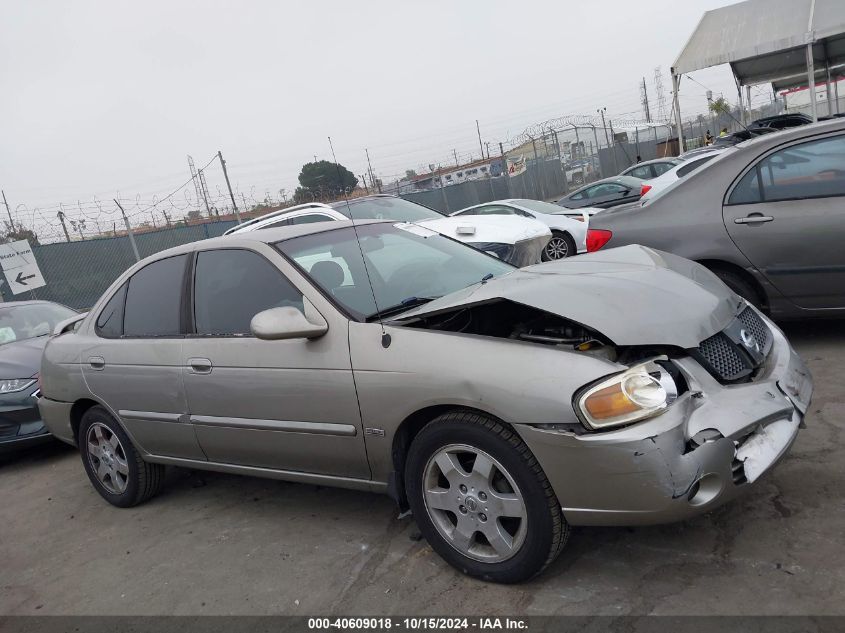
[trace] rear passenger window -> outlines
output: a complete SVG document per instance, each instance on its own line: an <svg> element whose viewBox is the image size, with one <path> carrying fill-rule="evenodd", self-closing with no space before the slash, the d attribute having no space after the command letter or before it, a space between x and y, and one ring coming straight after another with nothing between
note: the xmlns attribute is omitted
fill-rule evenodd
<svg viewBox="0 0 845 633"><path fill-rule="evenodd" d="M280 271L262 256L252 251L241 249L222 249L200 252L197 257L194 281L194 312L196 333L202 335L250 335L250 324L252 317L264 310L276 307L295 307L303 311L302 294L282 275Z"/></svg>
<svg viewBox="0 0 845 633"><path fill-rule="evenodd" d="M730 196L728 203L733 205L740 204L752 204L762 201L757 169L753 168L743 177L734 189Z"/></svg>
<svg viewBox="0 0 845 633"><path fill-rule="evenodd" d="M179 255L152 262L130 277L126 294L124 321L124 337L144 337L177 336L181 333L180 323L181 305L184 272L188 255Z"/></svg>
<svg viewBox="0 0 845 633"><path fill-rule="evenodd" d="M656 176L661 175L670 169L675 166L671 163L655 163L651 165Z"/></svg>
<svg viewBox="0 0 845 633"><path fill-rule="evenodd" d="M123 333L123 324L124 306L127 284L125 283L118 289L107 303L100 313L95 324L95 329L97 334L102 337L109 338L119 338Z"/></svg>
<svg viewBox="0 0 845 633"><path fill-rule="evenodd" d="M728 204L742 204L813 198L845 196L845 136L840 136L797 144L773 153L761 161L742 178L730 196Z"/></svg>
<svg viewBox="0 0 845 633"><path fill-rule="evenodd" d="M637 167L630 171L627 175L637 178L645 180L652 178L651 168L647 165Z"/></svg>

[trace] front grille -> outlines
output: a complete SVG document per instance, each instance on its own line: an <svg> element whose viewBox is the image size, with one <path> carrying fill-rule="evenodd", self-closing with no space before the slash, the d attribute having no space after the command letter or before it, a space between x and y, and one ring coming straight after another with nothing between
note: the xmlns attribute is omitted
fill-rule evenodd
<svg viewBox="0 0 845 633"><path fill-rule="evenodd" d="M754 336L762 348L766 349L769 345L770 331L758 314L751 307L747 307L738 317L742 323Z"/></svg>
<svg viewBox="0 0 845 633"><path fill-rule="evenodd" d="M690 350L691 355L699 361L705 369L719 381L725 383L732 383L752 379L754 374L764 363L772 347L774 340L769 328L753 308L747 306L724 330L702 341L698 348Z"/></svg>
<svg viewBox="0 0 845 633"><path fill-rule="evenodd" d="M724 381L734 381L750 373L750 369L742 357L738 348L725 334L720 332L702 342L698 349L701 359L706 363L705 367Z"/></svg>

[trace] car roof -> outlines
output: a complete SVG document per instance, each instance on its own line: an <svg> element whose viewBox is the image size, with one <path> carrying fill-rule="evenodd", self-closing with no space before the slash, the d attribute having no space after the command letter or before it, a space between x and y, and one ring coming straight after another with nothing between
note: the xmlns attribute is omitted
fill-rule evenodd
<svg viewBox="0 0 845 633"><path fill-rule="evenodd" d="M348 228L353 226L362 226L372 224L398 224L393 220L358 220L354 222L346 220L339 220L325 223L309 223L268 228L256 231L250 231L221 236L197 241L177 246L154 254L146 258L142 262L153 261L172 256L189 253L200 247L204 250L208 248L223 248L232 247L238 244L255 243L271 244L307 235L315 234Z"/></svg>
<svg viewBox="0 0 845 633"><path fill-rule="evenodd" d="M669 162L674 163L679 160L678 157L662 157L664 158L659 158L641 161L630 166L623 171L623 173L637 167L646 165Z"/></svg>

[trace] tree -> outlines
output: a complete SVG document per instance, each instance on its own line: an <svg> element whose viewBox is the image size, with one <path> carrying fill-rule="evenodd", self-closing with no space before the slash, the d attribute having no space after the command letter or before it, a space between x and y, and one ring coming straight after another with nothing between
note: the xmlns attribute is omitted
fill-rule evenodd
<svg viewBox="0 0 845 633"><path fill-rule="evenodd" d="M718 115L723 114L730 114L731 109L729 104L724 97L719 97L718 99L712 100L708 103L708 107L711 113Z"/></svg>
<svg viewBox="0 0 845 633"><path fill-rule="evenodd" d="M409 181L416 177L417 175L416 171L412 169L407 169L405 172L405 180Z"/></svg>
<svg viewBox="0 0 845 633"><path fill-rule="evenodd" d="M300 185L294 193L294 200L306 202L308 198L313 199L327 197L338 197L346 191L350 191L357 186L358 181L352 172L342 165L323 160L315 162L306 163L302 168L298 178Z"/></svg>
<svg viewBox="0 0 845 633"><path fill-rule="evenodd" d="M22 240L27 240L31 246L35 246L39 245L38 235L32 230L20 225L10 227L8 222L5 223L6 229L0 236L3 242L10 242Z"/></svg>

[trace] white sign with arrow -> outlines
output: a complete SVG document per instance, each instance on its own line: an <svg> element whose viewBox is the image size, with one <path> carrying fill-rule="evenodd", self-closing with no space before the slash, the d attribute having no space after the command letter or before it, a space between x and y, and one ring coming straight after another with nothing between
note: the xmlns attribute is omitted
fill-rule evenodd
<svg viewBox="0 0 845 633"><path fill-rule="evenodd" d="M14 294L18 294L45 286L45 281L38 266L28 241L22 240L0 245L0 265L11 290Z"/></svg>

